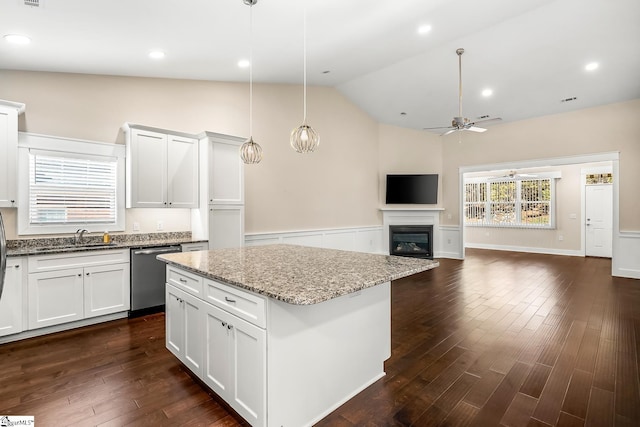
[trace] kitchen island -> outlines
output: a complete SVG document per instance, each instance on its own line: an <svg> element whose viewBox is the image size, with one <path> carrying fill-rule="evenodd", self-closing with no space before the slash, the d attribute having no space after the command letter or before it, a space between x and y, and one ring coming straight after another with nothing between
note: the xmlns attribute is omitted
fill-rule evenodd
<svg viewBox="0 0 640 427"><path fill-rule="evenodd" d="M429 260L286 245L269 245L243 248L161 255L157 258L167 263L167 298L166 302L167 346L187 367L250 423L261 426L304 426L313 424L384 375L384 361L390 357L391 339L391 281L436 267L439 263Z"/></svg>

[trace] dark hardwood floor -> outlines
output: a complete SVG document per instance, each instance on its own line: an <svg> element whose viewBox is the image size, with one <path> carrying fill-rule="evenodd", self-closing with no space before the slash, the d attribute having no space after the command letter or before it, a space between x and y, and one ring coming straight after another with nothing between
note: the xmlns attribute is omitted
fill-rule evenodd
<svg viewBox="0 0 640 427"><path fill-rule="evenodd" d="M500 426L640 426L640 375L637 356L640 352L640 280L611 278L611 260L475 250L468 250L466 261L440 260L441 267L392 283L392 357L386 362L386 375L321 421L318 426ZM164 347L164 318L161 314L130 320L123 320L0 346L0 414L35 415L36 426L234 426L243 425L241 420L196 382Z"/></svg>

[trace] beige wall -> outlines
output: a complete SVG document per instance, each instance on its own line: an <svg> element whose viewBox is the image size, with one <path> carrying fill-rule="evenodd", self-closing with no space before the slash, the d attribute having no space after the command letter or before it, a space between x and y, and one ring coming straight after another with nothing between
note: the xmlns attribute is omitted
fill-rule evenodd
<svg viewBox="0 0 640 427"><path fill-rule="evenodd" d="M489 132L478 134L471 133L455 134L442 138L432 133L378 124L332 88L309 87L309 122L321 135L321 145L316 153L301 156L289 147L289 132L302 121L302 93L300 85L258 85L254 89L254 137L265 149L264 162L246 167L246 233L340 227L380 225L381 217L378 208L384 203L384 176L388 173L440 173L439 206L446 208L441 218L444 225L459 224L458 167L616 151L620 151L620 230L640 230L640 199L634 191L640 178L640 100L492 126ZM54 73L0 71L0 99L26 103L26 112L20 119L20 131L110 142L121 141L121 126L125 121L194 133L205 130L241 136L248 134L248 89L247 84ZM131 231L132 221L141 222L141 232L155 232L156 220L163 220L166 232L190 229L188 212L167 212L163 210L128 210L126 230ZM9 238L15 238L15 212L3 208Z"/></svg>
<svg viewBox="0 0 640 427"><path fill-rule="evenodd" d="M620 190L620 229L624 231L640 231L640 198L637 194L637 184L640 180L640 98L632 101L498 125L491 126L490 131L480 134L466 132L462 134L462 142L458 144L458 135L454 134L443 138L443 180L444 208L443 223L449 225L459 225L459 186L458 171L460 166L467 166L564 157L607 152L620 152L619 180Z"/></svg>
<svg viewBox="0 0 640 427"><path fill-rule="evenodd" d="M254 139L264 147L265 155L262 164L246 166L246 233L258 232L356 226L378 225L380 221L378 210L378 124L332 88L312 87L308 89L308 121L321 135L321 145L316 153L304 155L296 153L289 146L289 133L302 122L302 86L290 85L259 85L254 85ZM248 88L247 84L179 80L0 70L0 99L26 103L26 111L19 121L21 131L66 137L111 142L122 141L121 127L125 121L197 134L204 130L247 137L248 131ZM131 231L132 221L140 222L142 232L155 232L156 220L164 220L164 231L190 230L189 211L181 212L127 210L127 230ZM15 238L15 213L2 211L6 219L9 238Z"/></svg>
<svg viewBox="0 0 640 427"><path fill-rule="evenodd" d="M442 144L440 136L431 133L388 125L382 124L378 125L379 138L379 179L378 183L380 206L384 206L385 198L386 174L439 174L438 206L442 205ZM403 205L393 205L398 208Z"/></svg>

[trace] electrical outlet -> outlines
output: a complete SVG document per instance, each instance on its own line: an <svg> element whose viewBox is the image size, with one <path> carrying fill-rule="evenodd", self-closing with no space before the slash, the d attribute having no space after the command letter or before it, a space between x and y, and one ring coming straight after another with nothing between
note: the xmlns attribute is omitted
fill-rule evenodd
<svg viewBox="0 0 640 427"><path fill-rule="evenodd" d="M452 219L452 214L448 213L450 214L447 214L447 219L450 219L448 220Z"/></svg>
<svg viewBox="0 0 640 427"><path fill-rule="evenodd" d="M573 213L569 215L569 218L572 219L577 219L577 214Z"/></svg>
<svg viewBox="0 0 640 427"><path fill-rule="evenodd" d="M447 240L447 244L451 244L451 240L449 237Z"/></svg>
<svg viewBox="0 0 640 427"><path fill-rule="evenodd" d="M163 229L163 221L159 221L161 220L157 221L157 228L156 226L157 231L162 231Z"/></svg>
<svg viewBox="0 0 640 427"><path fill-rule="evenodd" d="M133 231L140 231L140 226L139 222L134 222L133 225Z"/></svg>
<svg viewBox="0 0 640 427"><path fill-rule="evenodd" d="M558 235L558 239L559 241L563 241L564 239L563 235Z"/></svg>

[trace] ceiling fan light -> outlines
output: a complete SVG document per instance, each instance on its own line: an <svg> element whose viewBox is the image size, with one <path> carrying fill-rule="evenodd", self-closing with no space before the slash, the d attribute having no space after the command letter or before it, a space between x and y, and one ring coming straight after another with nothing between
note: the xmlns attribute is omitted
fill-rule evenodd
<svg viewBox="0 0 640 427"><path fill-rule="evenodd" d="M263 156L263 152L261 146L253 141L252 137L249 137L243 144L240 148L240 156L242 160L245 164L256 164L261 161Z"/></svg>
<svg viewBox="0 0 640 427"><path fill-rule="evenodd" d="M297 153L304 153L313 152L319 145L320 140L318 133L308 125L304 124L292 130L290 138L290 145Z"/></svg>

